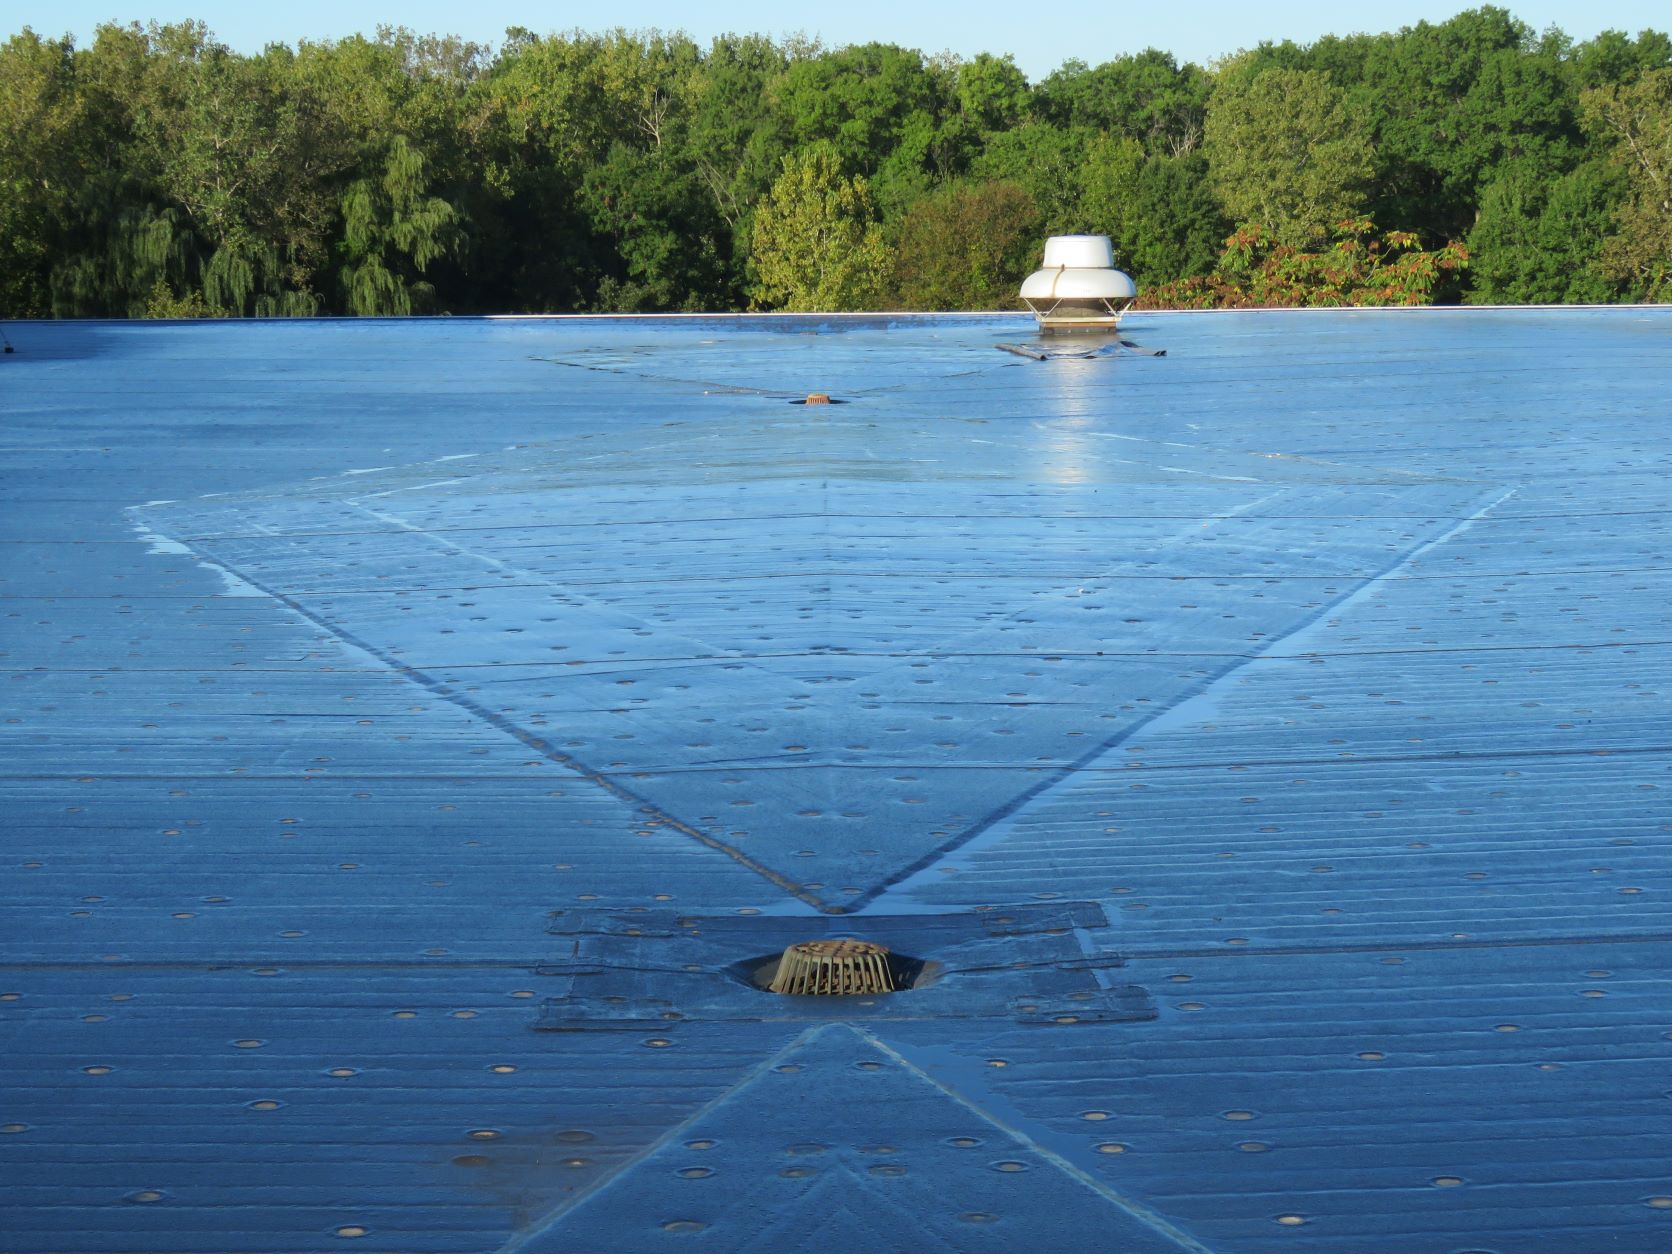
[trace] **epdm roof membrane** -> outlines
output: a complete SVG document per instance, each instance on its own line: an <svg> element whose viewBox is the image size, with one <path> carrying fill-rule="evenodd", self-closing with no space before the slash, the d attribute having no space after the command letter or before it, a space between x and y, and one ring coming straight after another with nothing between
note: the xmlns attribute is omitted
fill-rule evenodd
<svg viewBox="0 0 1672 1254"><path fill-rule="evenodd" d="M1672 309L1139 314L1124 332L1167 355L1024 359L993 349L1033 334L1013 316L7 325L17 354L0 358L0 647L7 665L0 933L0 1251L48 1252L728 1250L1660 1251L1672 1247L1672 877L1672 580ZM773 997L744 973L791 938L869 936L934 965L936 984L863 1001Z"/></svg>

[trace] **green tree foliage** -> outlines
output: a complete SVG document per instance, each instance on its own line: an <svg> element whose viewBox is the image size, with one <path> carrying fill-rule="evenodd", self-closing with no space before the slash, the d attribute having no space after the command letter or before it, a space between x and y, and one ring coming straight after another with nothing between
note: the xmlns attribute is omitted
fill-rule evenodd
<svg viewBox="0 0 1672 1254"><path fill-rule="evenodd" d="M1088 144L1095 138L1095 132L1085 128L1067 128L1036 120L991 136L969 172L983 180L1008 182L1024 188L1039 213L1045 230L1050 233L1069 233L1087 229L1081 205Z"/></svg>
<svg viewBox="0 0 1672 1254"><path fill-rule="evenodd" d="M1372 131L1378 158L1377 190L1369 206L1378 219L1418 230L1428 239L1455 238L1469 229L1477 189L1499 137L1480 110L1501 98L1502 73L1493 76L1489 68L1530 54L1531 31L1504 10L1488 6L1464 12L1438 25L1422 22L1393 36L1375 37L1365 49L1360 83L1346 86ZM1531 99L1529 107L1537 110L1546 102Z"/></svg>
<svg viewBox="0 0 1672 1254"><path fill-rule="evenodd" d="M858 241L817 303L992 304L1049 232L1109 233L1121 264L1146 287L1223 275L1222 242L1238 222L1307 256L1330 254L1335 222L1362 215L1434 252L1466 238L1472 266L1443 273L1435 298L1486 301L1638 299L1666 291L1663 96L1672 43L1664 32L1606 32L1580 44L1489 5L1387 33L1261 45L1206 69L1152 48L1094 65L1072 60L1034 86L1006 55L934 56L884 43L830 49L810 40L728 35L705 45L661 32L510 32L498 49L399 29L238 54L197 23L103 25L85 47L23 31L0 44L0 316L234 316L419 311L718 310L812 298L821 282L760 273L800 251L771 196L793 154L802 177L813 150L829 156L819 206L849 199L832 217ZM938 255L925 250L934 230L953 233ZM900 263L892 288L876 277Z"/></svg>
<svg viewBox="0 0 1672 1254"><path fill-rule="evenodd" d="M897 228L891 305L907 310L986 310L1021 307L1017 293L1022 280L1034 267L1040 245L1039 213L1024 190L1011 182L952 182L912 205Z"/></svg>
<svg viewBox="0 0 1672 1254"><path fill-rule="evenodd" d="M70 245L90 207L77 191L95 176L102 128L89 114L89 104L76 87L74 51L69 40L47 41L26 30L0 47L0 313L36 318L51 313L50 278L54 263Z"/></svg>
<svg viewBox="0 0 1672 1254"><path fill-rule="evenodd" d="M1600 171L1608 144L1579 126L1581 90L1630 83L1647 71L1672 63L1672 40L1650 30L1634 38L1610 30L1577 46L1553 29L1539 36L1502 8L1482 7L1437 24L1421 23L1393 34L1326 39L1308 48L1264 45L1251 55L1262 64L1323 72L1346 93L1349 108L1368 128L1375 142L1376 169L1365 206L1376 221L1415 231L1431 246L1467 236L1473 254L1469 300L1616 299L1625 285L1598 270L1599 233L1610 233L1624 184Z"/></svg>
<svg viewBox="0 0 1672 1254"><path fill-rule="evenodd" d="M1179 65L1170 55L1153 49L1094 67L1072 60L1038 86L1031 119L989 136L971 165L974 174L1012 182L1027 190L1042 218L1042 231L1109 233L1119 261L1142 282L1158 282L1211 271L1230 222L1210 185L1202 144L1212 77L1194 64Z"/></svg>
<svg viewBox="0 0 1672 1254"><path fill-rule="evenodd" d="M1597 87L1586 92L1583 98L1587 125L1611 147L1611 162L1626 175L1630 192L1618 212L1618 230L1603 246L1602 266L1613 277L1626 284L1632 296L1647 300L1672 300L1672 67L1649 70L1630 85Z"/></svg>
<svg viewBox="0 0 1672 1254"><path fill-rule="evenodd" d="M1138 141L1102 133L1088 143L1082 168L1078 230L1110 234L1121 264L1142 284L1155 283L1211 272L1223 239L1231 226L1210 187L1208 165L1200 150L1177 156L1146 154Z"/></svg>
<svg viewBox="0 0 1672 1254"><path fill-rule="evenodd" d="M756 211L753 236L756 306L802 312L860 310L878 307L888 282L891 257L864 178L843 176L837 154L829 145L818 145L785 158L782 173Z"/></svg>
<svg viewBox="0 0 1672 1254"><path fill-rule="evenodd" d="M902 142L933 132L937 113L944 109L943 87L919 53L890 45L873 43L797 60L791 64L775 88L775 98L788 127L791 142L798 148L822 142L829 145L844 170L874 175Z"/></svg>
<svg viewBox="0 0 1672 1254"><path fill-rule="evenodd" d="M1600 302L1618 299L1622 286L1602 265L1602 253L1627 185L1622 172L1596 159L1553 180L1535 166L1513 167L1503 172L1483 193L1478 220L1467 241L1473 259L1469 302L1498 304Z"/></svg>
<svg viewBox="0 0 1672 1254"><path fill-rule="evenodd" d="M1672 38L1665 33L1652 30L1642 30L1634 41L1621 31L1608 30L1602 32L1593 40L1574 48L1571 57L1576 85L1582 90L1613 85L1627 85L1634 82L1646 71L1672 66Z"/></svg>
<svg viewBox="0 0 1672 1254"><path fill-rule="evenodd" d="M588 171L582 181L581 200L599 237L608 241L620 264L609 266L600 287L598 307L624 312L667 310L700 311L715 292L725 292L732 237L699 173L660 153L616 144L605 161Z"/></svg>
<svg viewBox="0 0 1672 1254"><path fill-rule="evenodd" d="M196 319L225 316L210 307L200 291L192 291L184 297L177 296L167 281L159 280L147 301L141 316L148 319L171 319L175 320Z"/></svg>
<svg viewBox="0 0 1672 1254"><path fill-rule="evenodd" d="M787 144L767 108L767 88L784 74L785 58L769 41L757 38L716 40L707 54L683 37L631 36L619 31L602 36L576 34L543 38L515 32L478 91L479 127L488 151L489 204L475 216L488 241L479 258L509 279L506 305L547 310L584 307L630 310L734 307L744 295L739 258L745 255L754 204L770 185Z"/></svg>
<svg viewBox="0 0 1672 1254"><path fill-rule="evenodd" d="M716 40L703 60L700 73L693 79L693 100L683 150L729 240L721 247L726 258L726 277L719 289L708 296L709 308L736 308L744 301L754 207L777 176L789 145L787 129L771 102L771 88L787 72L788 52L760 35Z"/></svg>
<svg viewBox="0 0 1672 1254"><path fill-rule="evenodd" d="M1368 136L1362 124L1347 110L1345 95L1320 72L1233 65L1223 72L1209 104L1206 125L1211 180L1229 215L1238 222L1257 224L1288 245L1314 242L1332 222L1354 217L1363 204L1373 167Z"/></svg>
<svg viewBox="0 0 1672 1254"><path fill-rule="evenodd" d="M1179 65L1172 55L1152 48L1135 55L1123 56L1094 68L1074 59L1039 84L1039 109L1043 118L1058 125L1089 127L1139 141L1147 153L1179 157L1196 150L1203 140L1208 103L1213 87L1212 75L1193 64Z"/></svg>
<svg viewBox="0 0 1672 1254"><path fill-rule="evenodd" d="M1030 94L1027 81L1010 56L998 57L983 53L956 67L956 97L959 116L978 134L988 134L1010 129L1027 116L1030 106Z"/></svg>

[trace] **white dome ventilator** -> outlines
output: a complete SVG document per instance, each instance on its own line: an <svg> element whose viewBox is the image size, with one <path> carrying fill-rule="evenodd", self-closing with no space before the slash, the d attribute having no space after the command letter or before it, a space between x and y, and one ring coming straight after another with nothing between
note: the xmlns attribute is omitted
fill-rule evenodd
<svg viewBox="0 0 1672 1254"><path fill-rule="evenodd" d="M1050 237L1045 244L1043 268L1026 277L1019 295L1035 315L1041 332L1115 330L1119 319L1137 298L1137 288L1129 275L1115 268L1110 238L1102 235L1066 235Z"/></svg>

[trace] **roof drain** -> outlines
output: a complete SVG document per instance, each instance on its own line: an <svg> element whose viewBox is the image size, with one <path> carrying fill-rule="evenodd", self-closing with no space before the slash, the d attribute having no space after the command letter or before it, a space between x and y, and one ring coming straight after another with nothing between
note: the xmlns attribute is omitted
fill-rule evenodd
<svg viewBox="0 0 1672 1254"><path fill-rule="evenodd" d="M893 992L896 988L888 948L874 943L850 939L804 941L791 945L784 951L769 987L773 993L793 995L823 995L852 996Z"/></svg>

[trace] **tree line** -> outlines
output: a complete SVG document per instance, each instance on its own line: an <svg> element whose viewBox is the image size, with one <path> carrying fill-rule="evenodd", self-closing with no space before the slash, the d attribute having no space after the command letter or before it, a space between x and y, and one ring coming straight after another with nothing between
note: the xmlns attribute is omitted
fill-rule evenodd
<svg viewBox="0 0 1672 1254"><path fill-rule="evenodd" d="M1555 29L1537 34L1502 8L1484 7L1391 33L1261 45L1205 68L1153 49L1094 65L1075 60L1031 84L1008 56L938 57L887 44L826 48L813 41L727 35L702 46L678 34L509 31L498 49L404 30L236 54L199 23L101 26L87 48L25 30L0 46L0 317L260 315L1009 308L1047 233L1105 233L1153 306L1672 300L1672 39L1654 30L1574 42Z"/></svg>

